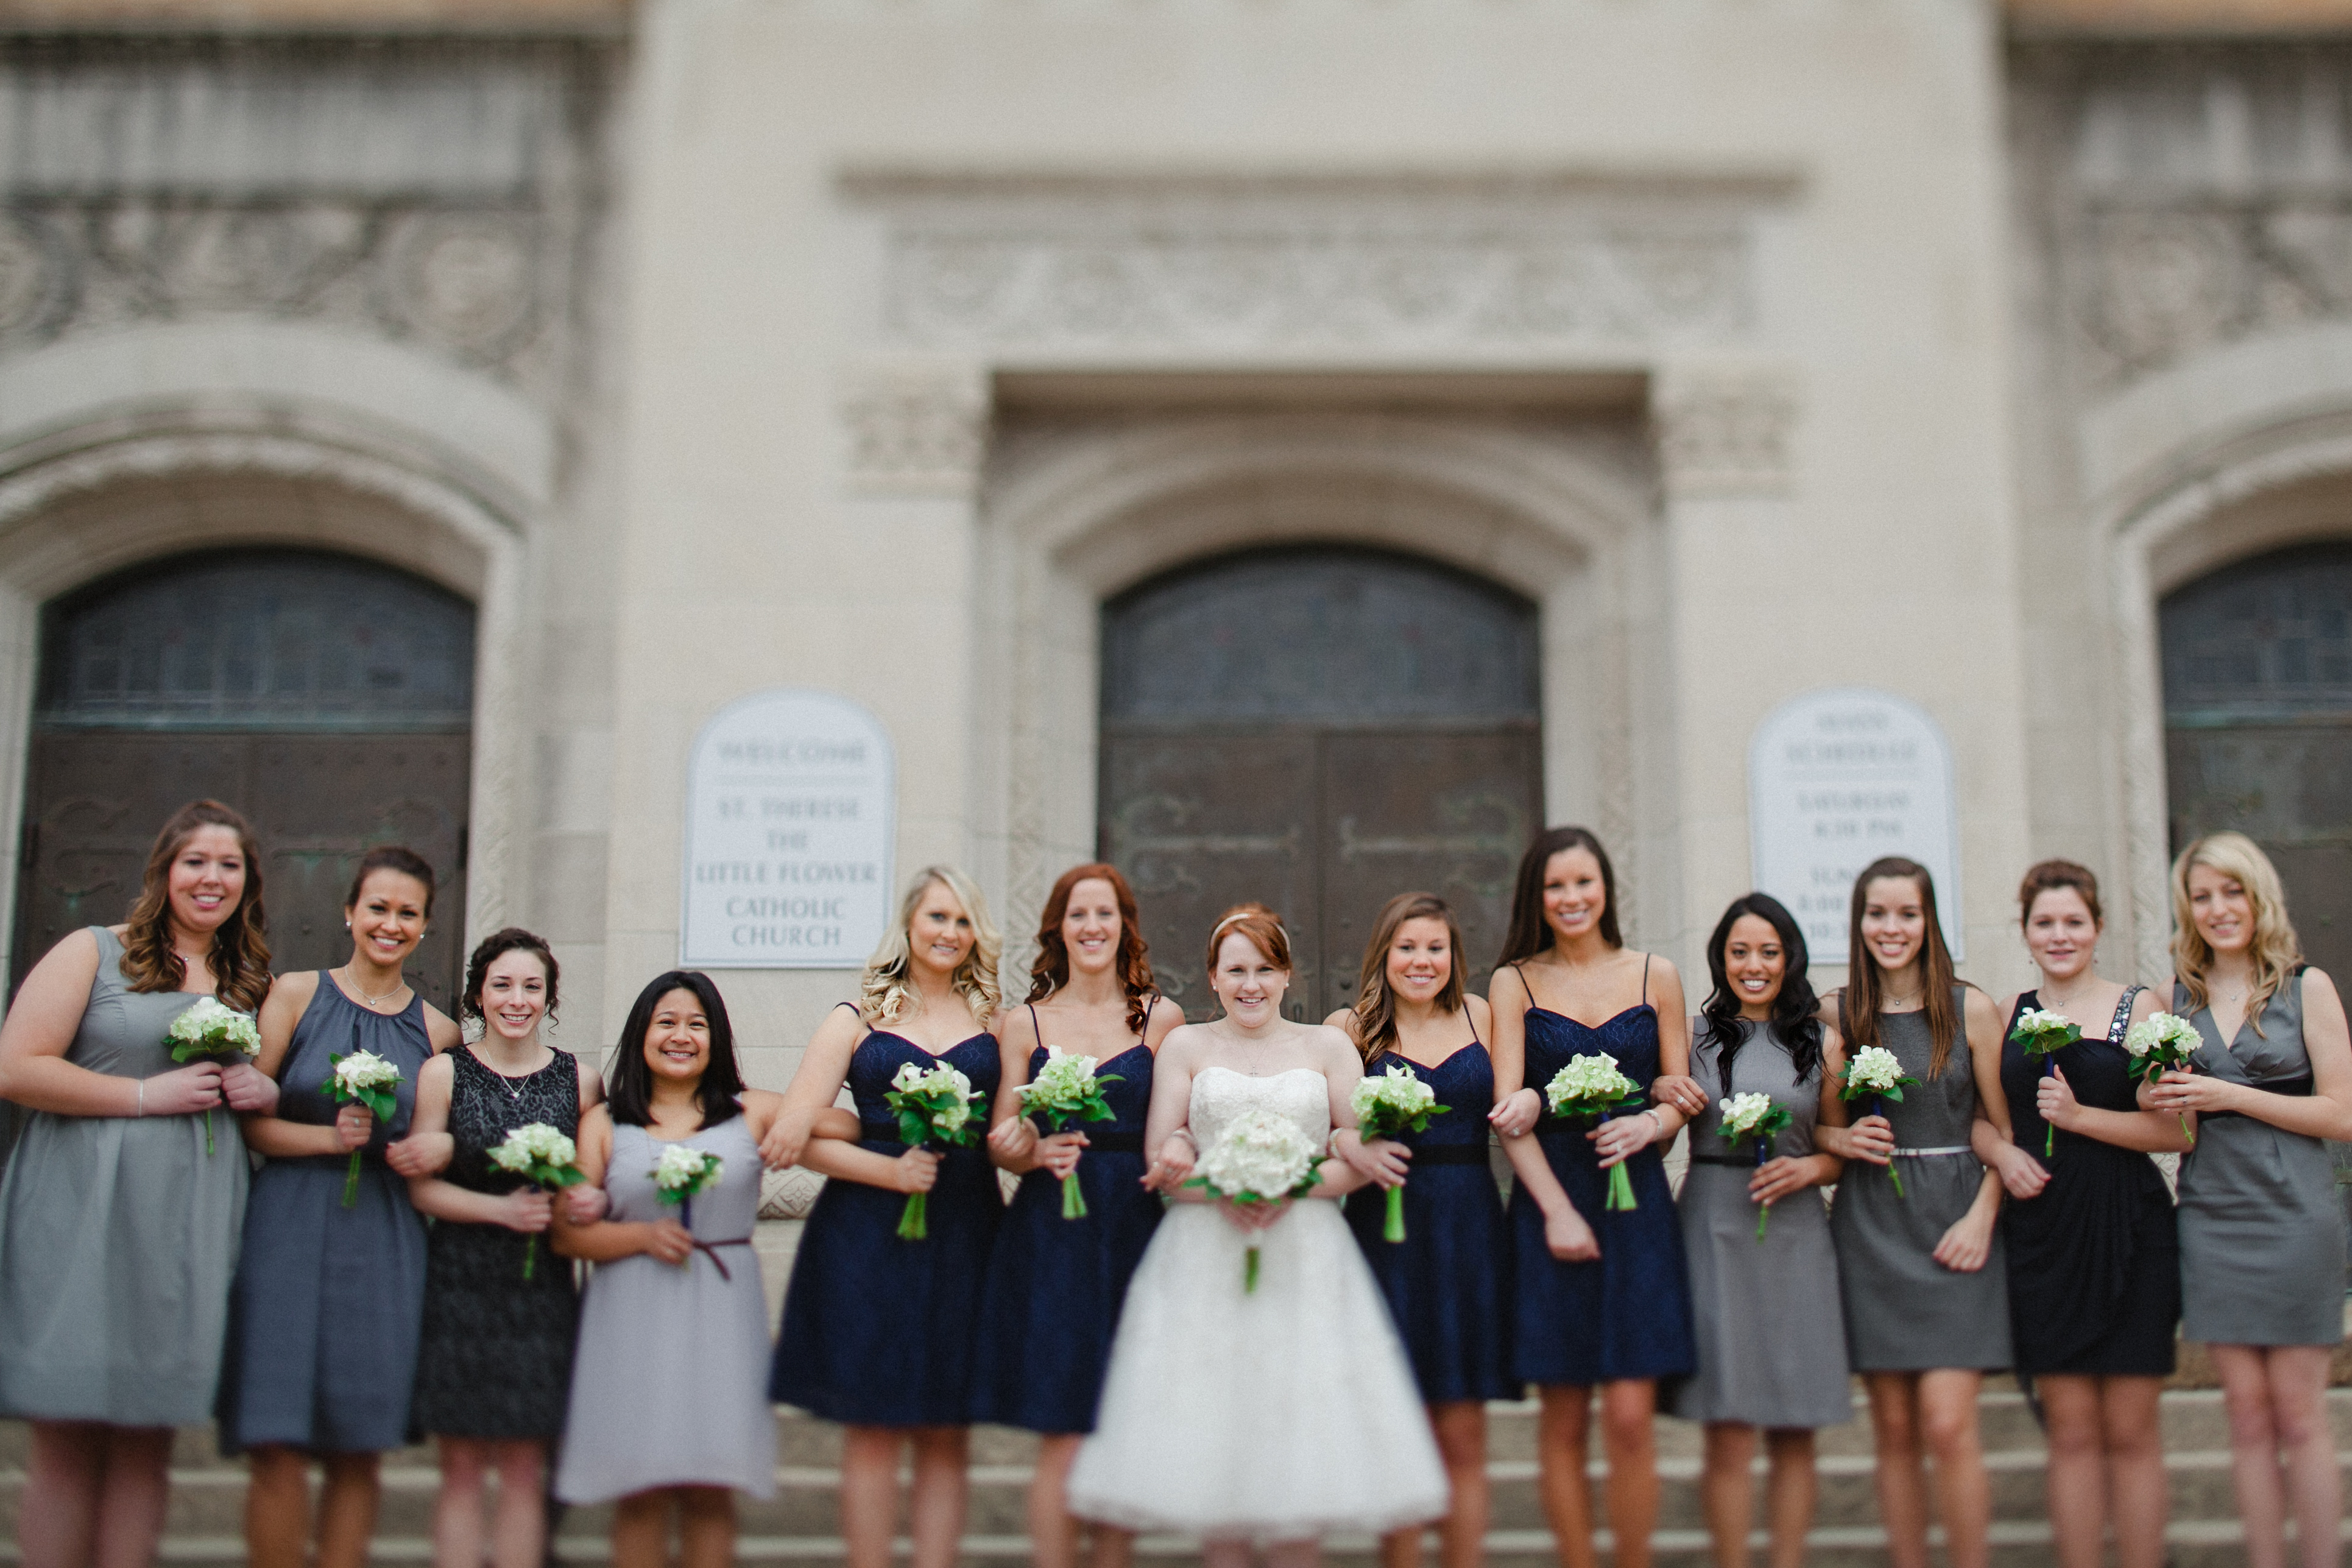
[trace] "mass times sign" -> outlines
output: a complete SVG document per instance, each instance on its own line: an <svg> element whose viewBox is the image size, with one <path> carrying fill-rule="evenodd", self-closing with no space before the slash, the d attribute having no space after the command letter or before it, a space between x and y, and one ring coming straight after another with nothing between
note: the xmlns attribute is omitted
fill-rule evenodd
<svg viewBox="0 0 2352 1568"><path fill-rule="evenodd" d="M887 733L869 711L842 697L816 691L777 689L740 699L712 717L697 740L688 772L682 959L687 967L856 968L867 959L883 935L888 913L895 803L893 757Z"/></svg>
<svg viewBox="0 0 2352 1568"><path fill-rule="evenodd" d="M1949 748L1941 729L1922 708L1892 694L1861 687L1811 691L1788 701L1767 717L1753 734L1748 760L1754 886L1784 902L1801 925L1813 963L1847 962L1849 901L1854 877L1872 861L1885 856L1905 856L1926 867L1936 880L1939 919L1955 957L1963 956L1952 767Z"/></svg>

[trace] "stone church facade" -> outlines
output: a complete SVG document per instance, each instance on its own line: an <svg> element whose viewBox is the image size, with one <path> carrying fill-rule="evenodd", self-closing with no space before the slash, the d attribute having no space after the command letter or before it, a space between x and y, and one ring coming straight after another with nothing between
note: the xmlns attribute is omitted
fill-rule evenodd
<svg viewBox="0 0 2352 1568"><path fill-rule="evenodd" d="M1447 873L1485 901L1538 820L1588 822L1616 849L1633 939L1696 968L1705 930L1749 878L1748 738L1777 704L1822 685L1881 688L1925 709L1953 750L1966 971L1991 988L2023 978L2008 889L2030 858L2067 853L2108 879L2113 943L2160 974L2168 847L2186 832L2242 825L2278 849L2316 958L2352 963L2346 829L2352 807L2352 13L2116 5L1928 0L1597 3L868 0L21 0L0 15L0 811L23 826L1 860L17 969L67 925L113 917L160 812L197 785L248 802L269 837L274 938L288 963L333 962L338 869L363 839L409 837L453 871L436 988L468 933L528 923L558 945L571 1043L598 1043L642 980L677 961L688 750L714 711L775 686L838 692L876 715L897 751L896 864L965 863L1017 933L1062 866L1101 851L1139 868L1181 984L1194 907L1246 886L1294 911L1332 1001L1376 893ZM759 1078L776 1079L848 975L742 970L727 985ZM1427 669L1466 649L1444 710L1342 668L1377 605L1431 607ZM1182 650L1227 639L1267 670L1242 722L1186 673ZM1297 607L1356 632L1299 640Z"/></svg>

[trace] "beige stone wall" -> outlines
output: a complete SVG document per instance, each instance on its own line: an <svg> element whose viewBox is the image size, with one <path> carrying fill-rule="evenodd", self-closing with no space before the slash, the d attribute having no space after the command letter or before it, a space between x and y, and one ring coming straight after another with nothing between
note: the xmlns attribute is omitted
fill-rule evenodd
<svg viewBox="0 0 2352 1568"><path fill-rule="evenodd" d="M616 33L627 26L630 0L0 0L0 29L168 31L497 32Z"/></svg>

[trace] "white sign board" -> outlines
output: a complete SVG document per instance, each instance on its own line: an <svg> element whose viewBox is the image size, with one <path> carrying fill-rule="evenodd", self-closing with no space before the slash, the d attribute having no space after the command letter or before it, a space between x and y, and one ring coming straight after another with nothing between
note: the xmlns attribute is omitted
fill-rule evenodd
<svg viewBox="0 0 2352 1568"><path fill-rule="evenodd" d="M1748 759L1753 884L1783 902L1799 920L1814 963L1846 963L1850 898L1855 876L1872 861L1885 856L1904 856L1927 867L1936 882L1939 919L1955 959L1964 956L1958 869L1958 838L1950 751L1941 729L1923 709L1893 694L1862 687L1806 692L1776 709L1755 731Z"/></svg>
<svg viewBox="0 0 2352 1568"><path fill-rule="evenodd" d="M844 698L815 691L778 689L740 699L712 718L698 738L689 762L681 954L686 967L855 968L863 964L881 940L889 913L895 795L892 750L887 732L870 712Z"/></svg>

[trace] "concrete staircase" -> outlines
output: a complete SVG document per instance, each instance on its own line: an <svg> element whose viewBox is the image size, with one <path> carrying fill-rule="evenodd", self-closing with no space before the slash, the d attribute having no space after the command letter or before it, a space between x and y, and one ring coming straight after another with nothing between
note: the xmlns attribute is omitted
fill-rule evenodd
<svg viewBox="0 0 2352 1568"><path fill-rule="evenodd" d="M2230 1485L2225 1423L2217 1390L2180 1389L2164 1394L2163 1416L2172 1496L2171 1563L2178 1568L2216 1567L2242 1561ZM743 1507L739 1557L745 1563L827 1563L841 1558L835 1516L836 1429L788 1413L779 1416L780 1473L776 1499ZM1983 1401L1985 1438L1994 1479L1996 1561L2018 1568L2053 1562L2042 1510L2042 1441L2021 1397L1998 1378ZM207 1568L241 1563L242 1466L218 1458L206 1429L189 1429L179 1441L164 1559ZM1809 1562L1831 1568L1884 1562L1872 1493L1869 1430L1860 1419L1822 1434L1821 1504ZM1496 1484L1491 1556L1508 1568L1540 1568L1553 1560L1534 1489L1534 1406L1529 1403L1492 1406L1491 1469ZM975 1434L972 1502L964 1556L976 1563L1025 1558L1022 1505L1033 1444L1025 1435L985 1427ZM383 1564L429 1562L429 1516L436 1478L429 1449L389 1455L375 1556ZM1662 1563L1706 1562L1706 1543L1696 1493L1699 1433L1686 1423L1660 1421L1665 1494L1657 1548ZM0 1558L14 1560L14 1517L24 1489L25 1429L0 1424L0 1527L8 1540ZM605 1557L605 1510L577 1509L559 1522L558 1554L565 1562L595 1563ZM2352 1387L2329 1394L2342 1458L2352 1463ZM1192 1557L1189 1542L1147 1538L1142 1554L1160 1562ZM1359 1564L1370 1562L1369 1540L1332 1542L1333 1558Z"/></svg>

